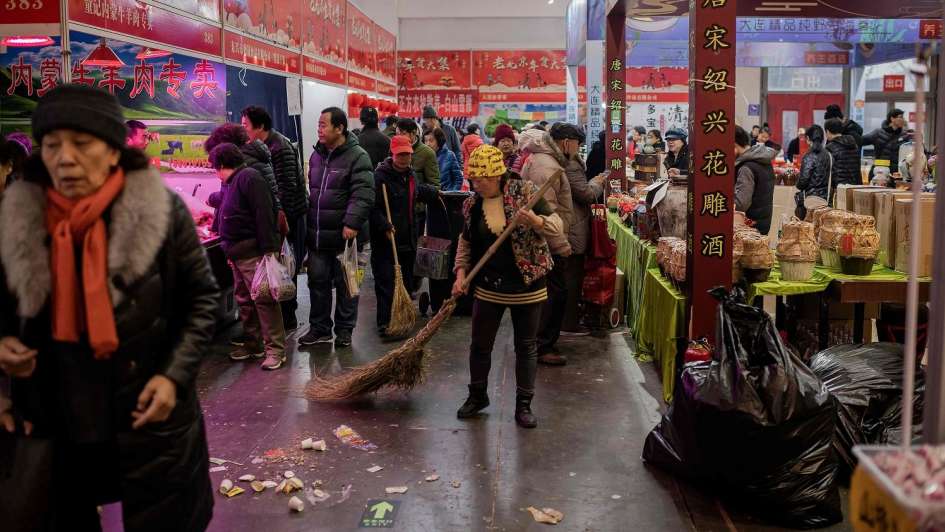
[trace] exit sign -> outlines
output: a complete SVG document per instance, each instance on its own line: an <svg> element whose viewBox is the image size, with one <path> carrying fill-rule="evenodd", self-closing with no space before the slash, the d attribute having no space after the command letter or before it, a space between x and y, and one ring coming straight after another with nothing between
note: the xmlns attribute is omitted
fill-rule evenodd
<svg viewBox="0 0 945 532"><path fill-rule="evenodd" d="M905 88L905 75L885 75L883 78L883 92L904 92Z"/></svg>
<svg viewBox="0 0 945 532"><path fill-rule="evenodd" d="M925 40L933 40L942 38L943 34L943 20L924 20L920 20L919 31L919 38Z"/></svg>

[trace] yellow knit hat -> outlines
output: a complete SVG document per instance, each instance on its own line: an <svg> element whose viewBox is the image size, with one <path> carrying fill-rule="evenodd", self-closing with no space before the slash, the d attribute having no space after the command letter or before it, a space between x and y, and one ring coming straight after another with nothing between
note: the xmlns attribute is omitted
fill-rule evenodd
<svg viewBox="0 0 945 532"><path fill-rule="evenodd" d="M507 171L502 152L496 147L489 145L480 145L470 156L468 170L469 174L468 178L473 179L487 177L494 177L503 176Z"/></svg>

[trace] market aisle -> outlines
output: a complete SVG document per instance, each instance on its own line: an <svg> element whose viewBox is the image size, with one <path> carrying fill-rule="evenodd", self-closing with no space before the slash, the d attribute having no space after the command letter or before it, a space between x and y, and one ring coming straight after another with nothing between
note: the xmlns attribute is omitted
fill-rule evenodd
<svg viewBox="0 0 945 532"><path fill-rule="evenodd" d="M304 330L292 334L290 364L285 370L264 374L256 364L234 364L225 357L230 347L221 341L207 359L199 382L212 456L245 464L226 464L227 471L211 473L214 484L252 472L259 479L278 479L285 470L293 470L309 488L319 479L332 497L315 505L302 494L306 507L302 514L289 514L286 496L268 491L260 495L246 493L228 500L218 494L211 531L356 530L368 499L400 500L394 531L545 530L523 510L526 506L551 507L564 512L566 518L556 529L588 531L642 530L729 530L715 499L681 486L668 476L648 468L639 460L645 435L659 419L659 381L651 364L638 365L632 358L623 333L608 334L599 338L563 339L562 350L571 354L571 363L563 368L540 368L535 410L540 419L538 430L520 430L513 420L514 374L510 324L507 319L498 336L487 416L467 423L457 420L454 412L465 397L468 317L456 317L433 339L429 381L409 395L387 394L352 403L322 404L307 401L301 393L312 372L334 372L373 359L398 344L381 344L373 333L374 297L367 279L353 348L334 353L329 346L297 351L294 342ZM379 447L374 453L347 447L332 435L333 428L346 423ZM324 438L329 446L326 453L297 450L305 437ZM384 496L388 486L409 486L405 495ZM303 323L310 305L304 300L300 312ZM426 475L439 474L439 481L423 482ZM376 464L385 469L375 474L365 471ZM744 525L735 519L738 530L760 529ZM283 450L289 462L277 458Z"/></svg>

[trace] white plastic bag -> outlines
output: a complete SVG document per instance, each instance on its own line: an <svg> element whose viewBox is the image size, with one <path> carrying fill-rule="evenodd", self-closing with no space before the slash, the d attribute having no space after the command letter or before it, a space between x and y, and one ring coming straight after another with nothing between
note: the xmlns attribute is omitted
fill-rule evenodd
<svg viewBox="0 0 945 532"><path fill-rule="evenodd" d="M281 264L286 268L290 275L294 275L297 270L297 262L291 247L287 239L284 239L280 259Z"/></svg>
<svg viewBox="0 0 945 532"><path fill-rule="evenodd" d="M257 266L251 289L251 296L254 301L263 303L287 301L293 298L297 292L289 271L278 261L274 255L270 254L263 257Z"/></svg>
<svg viewBox="0 0 945 532"><path fill-rule="evenodd" d="M358 261L357 240L347 240L345 244L345 249L341 257L341 265L348 297L350 298L357 297L360 291L360 286L363 280L364 272Z"/></svg>

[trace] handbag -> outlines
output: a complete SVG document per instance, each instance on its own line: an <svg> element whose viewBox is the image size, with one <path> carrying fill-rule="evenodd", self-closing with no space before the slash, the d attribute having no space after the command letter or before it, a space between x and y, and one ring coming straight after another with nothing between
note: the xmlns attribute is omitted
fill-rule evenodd
<svg viewBox="0 0 945 532"><path fill-rule="evenodd" d="M0 428L0 494L0 523L4 523L3 530L11 532L23 532L45 529L43 525L51 516L49 505L53 488L52 483L52 475L54 459L52 439L24 435L22 423L18 418L15 432L11 434Z"/></svg>
<svg viewBox="0 0 945 532"><path fill-rule="evenodd" d="M352 240L346 240L344 249L340 261L347 294L350 299L358 296L360 292L360 287L363 281L364 271L360 266L358 258L357 242L356 238Z"/></svg>
<svg viewBox="0 0 945 532"><path fill-rule="evenodd" d="M432 280L444 280L450 278L451 268L450 254L452 243L451 239L428 236L429 218L424 228L424 234L419 238L414 268L414 277L426 277ZM452 235L452 227L450 221L450 214L441 197L440 202L446 214L446 218L450 233Z"/></svg>

